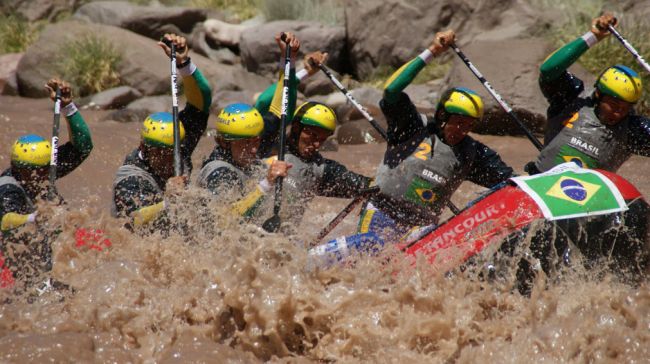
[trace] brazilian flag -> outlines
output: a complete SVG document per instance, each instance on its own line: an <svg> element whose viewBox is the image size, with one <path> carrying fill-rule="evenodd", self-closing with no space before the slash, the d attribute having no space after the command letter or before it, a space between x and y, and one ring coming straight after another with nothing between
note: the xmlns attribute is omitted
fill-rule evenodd
<svg viewBox="0 0 650 364"><path fill-rule="evenodd" d="M579 168L574 163L565 163L547 172L533 176L517 177L513 179L538 205L547 219L552 220L571 218L585 216L605 214L627 210L626 204L621 194L612 182L603 175L596 171Z"/></svg>
<svg viewBox="0 0 650 364"><path fill-rule="evenodd" d="M560 149L554 160L555 165L570 162L572 162L583 168L594 169L599 168L599 164L597 160L591 157L586 154L581 152L574 148L567 145L563 145Z"/></svg>
<svg viewBox="0 0 650 364"><path fill-rule="evenodd" d="M423 206L430 206L436 201L438 197L438 193L433 190L431 183L421 178L417 177L413 179L406 192L405 198L410 201Z"/></svg>

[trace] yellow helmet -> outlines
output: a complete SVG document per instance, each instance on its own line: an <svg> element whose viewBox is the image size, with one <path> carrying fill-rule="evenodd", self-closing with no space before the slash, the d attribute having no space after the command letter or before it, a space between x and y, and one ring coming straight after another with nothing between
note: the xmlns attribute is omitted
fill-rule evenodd
<svg viewBox="0 0 650 364"><path fill-rule="evenodd" d="M638 73L628 67L621 65L616 65L611 67L610 67L603 72L596 83L597 90L602 94L608 95L630 103L635 103L640 99L642 90L642 83Z"/></svg>
<svg viewBox="0 0 650 364"><path fill-rule="evenodd" d="M304 125L308 125L315 126L334 132L336 128L337 120L335 112L329 107L321 103L309 101L303 104L298 108L293 120L297 120Z"/></svg>
<svg viewBox="0 0 650 364"><path fill-rule="evenodd" d="M480 119L483 115L484 108L482 99L475 91L466 88L456 87L446 91L441 98L436 109L439 110L443 110L447 113L469 116L478 119Z"/></svg>
<svg viewBox="0 0 650 364"><path fill-rule="evenodd" d="M216 125L218 133L226 140L234 140L251 138L261 135L264 129L264 122L262 117L258 110L248 104L240 103L235 103L227 106L221 111L217 118Z"/></svg>
<svg viewBox="0 0 650 364"><path fill-rule="evenodd" d="M145 144L158 147L173 147L174 138L173 133L173 117L171 113L165 112L159 112L150 115L144 120L141 134ZM179 120L180 134L180 139L183 140L185 136L185 130L182 123Z"/></svg>
<svg viewBox="0 0 650 364"><path fill-rule="evenodd" d="M50 163L51 151L51 145L49 141L37 135L30 134L18 138L13 145L11 157L11 164L18 167L29 168L37 168L46 166Z"/></svg>

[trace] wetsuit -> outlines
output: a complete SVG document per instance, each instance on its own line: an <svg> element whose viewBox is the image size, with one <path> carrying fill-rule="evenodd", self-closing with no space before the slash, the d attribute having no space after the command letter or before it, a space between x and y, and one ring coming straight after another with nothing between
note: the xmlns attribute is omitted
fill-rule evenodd
<svg viewBox="0 0 650 364"><path fill-rule="evenodd" d="M152 169L140 150L136 149L125 158L124 164L118 169L113 185L113 206L112 211L114 216L132 216L134 225L140 226L149 222L160 216L166 206L163 197L166 180L157 175ZM178 69L178 73L182 76L187 103L184 109L180 111L178 117L187 133L181 144L181 153L184 173L190 175L192 168L191 156L207 126L211 101L211 90L206 79L192 62L186 66ZM164 219L159 222L164 224Z"/></svg>
<svg viewBox="0 0 650 364"><path fill-rule="evenodd" d="M597 101L591 89L586 90L582 81L566 70L572 64L596 42L595 37L588 33L554 52L540 67L540 87L549 104L547 111L548 121L545 136L545 146L538 157L531 172L546 171L559 164L572 161L585 168L597 168L615 172L633 154L650 156L650 119L636 114L632 111L625 119L615 125L606 125L600 122L598 115Z"/></svg>
<svg viewBox="0 0 650 364"><path fill-rule="evenodd" d="M298 134L294 131L288 139L285 161L293 165L283 183L283 221L293 223L294 227L299 224L309 202L316 196L347 198L355 197L360 190L368 186L370 178L352 172L336 161L324 158L318 153L307 159L300 157L296 149ZM265 174L260 172L261 162L255 163L256 167L243 170L234 166L230 154L218 145L208 159L204 162L199 181L199 185L210 190L215 194L224 186L235 186L240 188L247 184L255 183L255 187L234 205L235 211L243 216L250 217L255 223L261 223L272 214L273 196L267 197L272 188L264 178ZM260 149L267 148L264 152L257 154L269 154L278 137L281 111L281 94L283 82L283 71L281 71L279 83L269 86L258 99L256 106L263 116L265 125ZM295 90L297 83L307 74L303 70L296 76L292 70L289 98L289 107L288 114L290 118L295 108L297 94ZM263 160L264 172L276 157L268 157Z"/></svg>
<svg viewBox="0 0 650 364"><path fill-rule="evenodd" d="M453 193L463 181L467 180L488 188L506 180L512 176L513 170L503 162L496 152L469 136L453 146L444 143L438 121L419 113L407 94L403 92L431 58L431 53L427 51L398 69L387 81L380 107L387 120L387 150L376 174L376 184L380 187L381 193L373 196L362 215L359 226L359 234L351 237L337 239L313 250L312 254L320 254L338 249L343 245L364 250L377 245L418 236L432 229L438 221L438 217Z"/></svg>
<svg viewBox="0 0 650 364"><path fill-rule="evenodd" d="M0 236L0 251L5 259L4 266L11 270L15 278L22 278L28 281L30 277L51 269L51 247L49 241L52 237L43 231L31 232L23 231L20 227L36 220L36 205L39 200L45 198L47 190L36 193L23 188L23 183L18 174L13 174L10 167L0 175L0 224L2 232ZM82 116L78 111L74 103L70 103L61 110L66 117L69 129L70 141L58 147L57 179L64 177L77 168L89 155L93 147L90 131ZM57 191L57 199L62 202L61 198Z"/></svg>

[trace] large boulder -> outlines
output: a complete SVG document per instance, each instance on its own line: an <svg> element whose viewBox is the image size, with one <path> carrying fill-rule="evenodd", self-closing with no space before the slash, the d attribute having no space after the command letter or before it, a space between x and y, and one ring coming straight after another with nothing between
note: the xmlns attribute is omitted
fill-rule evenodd
<svg viewBox="0 0 650 364"><path fill-rule="evenodd" d="M222 47L209 37L203 27L196 27L188 39L191 48L196 52L212 60L222 64L228 64L232 65L236 64L240 64L240 60L237 54L234 53L230 48Z"/></svg>
<svg viewBox="0 0 650 364"><path fill-rule="evenodd" d="M243 24L232 24L216 19L209 19L203 22L202 27L205 31L207 37L212 41L217 44L225 46L231 46L238 47L242 33L246 30L251 27L251 25Z"/></svg>
<svg viewBox="0 0 650 364"><path fill-rule="evenodd" d="M280 52L274 38L279 32L294 32L301 41L301 53L305 54L309 52L320 50L329 53L328 65L337 70L344 69L345 63L343 52L345 48L345 28L340 26L328 26L313 22L284 20L271 22L244 30L241 36L240 45L240 54L243 64L248 71L268 75L277 75Z"/></svg>
<svg viewBox="0 0 650 364"><path fill-rule="evenodd" d="M61 16L78 7L84 0L10 0L4 4L0 4L0 10L7 13L14 12L31 22L42 20L54 21Z"/></svg>
<svg viewBox="0 0 650 364"><path fill-rule="evenodd" d="M19 62L23 55L23 53L12 53L8 54L0 55L0 94L5 95L17 95L17 87L16 70Z"/></svg>
<svg viewBox="0 0 650 364"><path fill-rule="evenodd" d="M47 95L42 85L52 76L59 74L58 59L64 56L61 51L62 45L66 42L93 34L113 42L122 51L122 59L117 68L122 84L133 87L146 96L168 93L170 89L169 80L169 61L155 41L126 30L111 26L89 24L81 21L66 21L47 26L41 34L39 40L28 49L18 66L17 75L20 94L29 97L43 97ZM191 53L193 60L211 84L213 91L222 90L241 90L245 89L255 92L263 90L271 82L265 78L252 74L237 66L219 65L202 56Z"/></svg>
<svg viewBox="0 0 650 364"><path fill-rule="evenodd" d="M165 33L190 34L195 25L204 21L207 17L206 10L194 8L150 6L140 6L124 1L99 1L88 3L80 7L73 17L92 23L110 25L127 29L150 38L158 39Z"/></svg>
<svg viewBox="0 0 650 364"><path fill-rule="evenodd" d="M493 87L511 107L528 128L535 132L542 132L545 124L546 109L548 105L538 86L539 66L553 49L545 40L537 38L489 41L476 41L464 47L463 52L480 71ZM465 87L475 90L482 96L485 106L485 122L480 124L475 130L480 133L518 135L523 134L517 125L500 107L469 69L459 58L455 58L453 65L443 88L458 86Z"/></svg>
<svg viewBox="0 0 650 364"><path fill-rule="evenodd" d="M143 96L138 90L128 86L121 86L106 90L82 99L79 103L83 108L94 109L115 109L123 107Z"/></svg>
<svg viewBox="0 0 650 364"><path fill-rule="evenodd" d="M542 26L535 9L521 1L511 0L497 2L489 1L474 2L466 0L442 0L433 2L428 0L413 0L408 2L399 0L346 0L346 22L348 41L348 51L352 70L355 75L362 79L368 78L379 65L387 65L398 67L414 57L429 45L435 33L447 29L454 29L458 35L459 44L464 44L476 37L506 39L521 37L528 37L532 30ZM391 29L386 31L389 23Z"/></svg>

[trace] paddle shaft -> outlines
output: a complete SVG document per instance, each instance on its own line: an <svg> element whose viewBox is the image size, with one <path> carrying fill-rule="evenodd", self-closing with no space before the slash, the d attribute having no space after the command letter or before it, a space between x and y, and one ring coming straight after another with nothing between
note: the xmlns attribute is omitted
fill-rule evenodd
<svg viewBox="0 0 650 364"><path fill-rule="evenodd" d="M625 38L611 25L608 25L607 29L615 36L630 53L634 56L637 61L646 71L650 73L650 66L647 62Z"/></svg>
<svg viewBox="0 0 650 364"><path fill-rule="evenodd" d="M381 135L384 140L387 140L387 134L383 129L374 119L368 112L359 102L355 100L351 93L333 74L326 66L322 64L318 64L318 66L326 75L331 81L346 97L355 107L370 123L377 132Z"/></svg>
<svg viewBox="0 0 650 364"><path fill-rule="evenodd" d="M283 33L283 40L286 44L285 56L284 73L282 96L281 123L280 127L278 159L280 161L284 161L286 138L285 133L285 129L287 125L289 100L289 90L291 61L291 48L288 41L286 41L286 37ZM276 178L275 185L274 216L278 216L281 208L283 177Z"/></svg>
<svg viewBox="0 0 650 364"><path fill-rule="evenodd" d="M538 140L515 114L512 109L494 89L480 72L460 49L456 44L452 44L451 47L454 51L470 70L478 79L487 90L508 115L514 120L537 149L541 151L543 149L543 145Z"/></svg>
<svg viewBox="0 0 650 364"><path fill-rule="evenodd" d="M358 196L353 199L340 213L330 221L327 226L322 229L318 235L309 246L309 248L315 247L319 242L333 230L339 223L345 219L349 213L353 211L356 206L371 194L379 192L379 187L377 186L367 188L363 189Z"/></svg>
<svg viewBox="0 0 650 364"><path fill-rule="evenodd" d="M55 184L57 176L58 156L58 146L60 122L61 96L61 90L57 85L55 92L54 114L53 121L53 125L51 143L51 151L49 171L48 200L53 200L56 195L56 189Z"/></svg>
<svg viewBox="0 0 650 364"><path fill-rule="evenodd" d="M171 50L170 58L171 56L171 81L172 103L173 129L173 152L174 174L176 176L181 176L183 173L183 169L181 157L180 142L180 128L178 116L178 106L177 83L176 51L175 43L169 41L169 45Z"/></svg>

